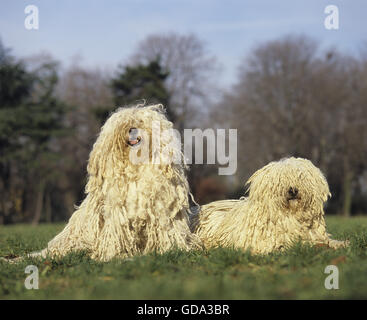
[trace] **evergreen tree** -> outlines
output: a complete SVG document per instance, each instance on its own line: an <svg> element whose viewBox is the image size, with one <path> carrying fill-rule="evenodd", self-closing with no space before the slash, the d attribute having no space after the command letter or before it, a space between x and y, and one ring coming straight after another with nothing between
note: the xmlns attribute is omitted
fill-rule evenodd
<svg viewBox="0 0 367 320"><path fill-rule="evenodd" d="M159 58L145 65L141 64L134 66L128 66L121 68L117 75L111 82L111 86L114 97L115 106L125 106L135 104L144 100L149 104L156 103L160 103L167 107L168 116L173 120L172 116L169 111L169 95L165 85L165 81L169 74L160 65ZM104 122L112 110L105 108L99 108L97 111L97 115L101 122Z"/></svg>
<svg viewBox="0 0 367 320"><path fill-rule="evenodd" d="M29 72L24 63L13 58L1 43L0 48L0 191L1 195L0 206L0 223L16 220L20 217L13 217L9 215L28 215L26 219L38 222L41 216L46 186L60 173L55 169L60 158L57 141L59 137L66 134L64 115L67 107L54 96L55 87L58 82L56 64L48 62L42 65L35 71Z"/></svg>

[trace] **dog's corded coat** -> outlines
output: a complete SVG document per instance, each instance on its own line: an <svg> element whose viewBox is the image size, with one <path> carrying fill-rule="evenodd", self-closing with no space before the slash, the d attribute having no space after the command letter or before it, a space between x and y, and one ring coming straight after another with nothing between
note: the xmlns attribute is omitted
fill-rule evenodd
<svg viewBox="0 0 367 320"><path fill-rule="evenodd" d="M332 240L327 232L324 217L324 205L330 193L327 181L321 171L308 160L300 158L290 157L276 162L272 162L254 173L247 182L249 195L238 200L228 200L218 201L202 206L200 214L192 219L191 228L201 239L205 247L223 246L250 249L252 253L263 254L286 248L294 242L299 241L327 245L334 248L345 246L347 242Z"/></svg>
<svg viewBox="0 0 367 320"><path fill-rule="evenodd" d="M71 251L86 250L94 260L107 261L115 257L128 257L155 251L161 253L172 248L190 249L200 247L200 241L189 229L187 212L189 208L188 195L190 191L184 170L185 166L182 155L180 142L175 140L175 135L154 136L152 126L158 124L158 133L172 129L172 123L165 117L162 105L154 105L145 107L139 106L119 109L111 115L104 125L91 151L87 168L88 172L88 181L86 187L86 198L73 214L64 230L49 242L46 250L32 255L41 255L62 256ZM149 150L149 159L140 163L133 163L131 153L138 159L143 150ZM141 135L135 145L128 145L131 129L138 130ZM164 154L160 151L165 147L168 151ZM170 161L170 156L177 161ZM155 141L156 149L152 148Z"/></svg>

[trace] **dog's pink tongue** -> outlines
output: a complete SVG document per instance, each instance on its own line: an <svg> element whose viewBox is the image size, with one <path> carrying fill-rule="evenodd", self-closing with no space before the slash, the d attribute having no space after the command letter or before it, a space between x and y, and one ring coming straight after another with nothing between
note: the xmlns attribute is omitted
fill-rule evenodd
<svg viewBox="0 0 367 320"><path fill-rule="evenodd" d="M130 144L134 145L138 143L140 141L136 140L129 140Z"/></svg>

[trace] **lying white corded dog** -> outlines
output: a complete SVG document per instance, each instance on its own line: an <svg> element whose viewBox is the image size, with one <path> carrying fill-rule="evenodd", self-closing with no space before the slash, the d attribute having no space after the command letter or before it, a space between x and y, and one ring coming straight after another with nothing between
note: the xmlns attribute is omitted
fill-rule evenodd
<svg viewBox="0 0 367 320"><path fill-rule="evenodd" d="M175 247L186 250L201 247L198 237L190 232L188 222L189 201L188 196L190 192L184 171L185 167L181 150L181 145L176 136L168 133L174 125L165 117L162 105L154 105L145 107L139 106L119 109L111 115L104 125L90 155L88 166L88 181L86 187L86 198L73 214L64 230L48 243L47 249L29 255L59 257L76 250L86 250L93 259L107 261L115 257L129 257L155 251L161 253Z"/></svg>
<svg viewBox="0 0 367 320"><path fill-rule="evenodd" d="M313 244L325 245L335 248L346 246L349 242L332 240L326 230L323 206L330 194L328 184L322 172L312 164L309 160L291 157L276 162L272 162L254 173L247 182L248 186L249 196L238 200L228 200L218 201L202 206L200 213L192 218L191 228L200 238L206 248L218 246L231 247L250 249L252 253L263 254L287 247L295 241L299 240Z"/></svg>

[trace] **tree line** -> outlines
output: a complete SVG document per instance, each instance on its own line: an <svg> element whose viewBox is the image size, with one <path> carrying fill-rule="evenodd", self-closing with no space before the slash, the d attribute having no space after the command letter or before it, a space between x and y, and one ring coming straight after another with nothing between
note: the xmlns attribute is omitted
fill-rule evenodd
<svg viewBox="0 0 367 320"><path fill-rule="evenodd" d="M323 170L329 182L333 196L326 210L331 213L348 214L367 213L367 54L363 49L358 57L343 54L335 50L321 50L313 39L301 36L289 36L261 44L253 49L239 64L237 82L230 89L220 90L218 81L220 64L208 51L205 44L197 36L171 33L149 36L140 42L128 60L114 71L84 67L76 60L66 69L50 55L42 54L21 59L14 56L6 46L0 42L0 224L23 222L37 223L66 220L83 198L88 156L100 128L110 113L118 106L133 104L144 99L149 103L162 102L167 108L167 113L177 129L218 127L238 129L238 170L233 178L218 177L214 165L192 165L188 175L191 188L198 202L202 204L213 200L243 195L243 183L254 171L270 161L293 155L310 159Z"/></svg>

